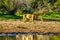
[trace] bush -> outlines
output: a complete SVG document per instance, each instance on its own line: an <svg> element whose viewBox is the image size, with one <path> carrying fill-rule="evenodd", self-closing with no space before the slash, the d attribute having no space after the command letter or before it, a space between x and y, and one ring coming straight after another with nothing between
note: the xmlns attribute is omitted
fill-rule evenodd
<svg viewBox="0 0 60 40"><path fill-rule="evenodd" d="M22 11L19 11L19 10L14 14L18 16L23 15Z"/></svg>

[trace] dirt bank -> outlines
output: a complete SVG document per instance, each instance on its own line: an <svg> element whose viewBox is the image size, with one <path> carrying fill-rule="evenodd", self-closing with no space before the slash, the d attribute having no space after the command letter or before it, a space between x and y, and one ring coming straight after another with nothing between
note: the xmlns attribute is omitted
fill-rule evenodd
<svg viewBox="0 0 60 40"><path fill-rule="evenodd" d="M54 21L45 21L41 23L41 21L28 22L24 22L20 20L14 20L16 21L9 20L7 21L0 21L0 33L13 32L36 32L41 33L39 32L46 33L60 33L60 22Z"/></svg>

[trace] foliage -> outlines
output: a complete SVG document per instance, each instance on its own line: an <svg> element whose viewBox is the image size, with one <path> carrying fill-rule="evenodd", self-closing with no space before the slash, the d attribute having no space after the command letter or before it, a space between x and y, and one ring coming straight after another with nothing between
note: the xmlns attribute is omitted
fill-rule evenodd
<svg viewBox="0 0 60 40"><path fill-rule="evenodd" d="M49 37L52 39L49 40L60 40L60 36L55 36L57 35Z"/></svg>
<svg viewBox="0 0 60 40"><path fill-rule="evenodd" d="M32 13L39 10L45 8L50 12L48 13L54 13L56 10L56 12L60 12L60 5L59 7L60 3L60 0L0 0L0 14L5 14L14 15L18 15L18 16L24 13L22 12L25 10L32 10L32 12L31 11L28 13Z"/></svg>

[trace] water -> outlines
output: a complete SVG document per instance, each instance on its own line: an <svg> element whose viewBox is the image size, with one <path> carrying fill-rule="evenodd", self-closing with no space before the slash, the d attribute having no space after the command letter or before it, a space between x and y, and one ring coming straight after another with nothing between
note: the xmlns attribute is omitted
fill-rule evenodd
<svg viewBox="0 0 60 40"><path fill-rule="evenodd" d="M60 40L60 35L53 35L49 34L51 35L46 35L34 34L35 35L31 34L0 34L0 40Z"/></svg>

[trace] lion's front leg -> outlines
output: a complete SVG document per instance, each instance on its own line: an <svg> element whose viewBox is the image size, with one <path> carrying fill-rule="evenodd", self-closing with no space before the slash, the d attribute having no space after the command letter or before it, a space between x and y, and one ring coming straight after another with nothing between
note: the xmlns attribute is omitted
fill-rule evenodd
<svg viewBox="0 0 60 40"><path fill-rule="evenodd" d="M32 23L34 20L34 16L32 14L30 20Z"/></svg>
<svg viewBox="0 0 60 40"><path fill-rule="evenodd" d="M26 19L26 15L24 13L23 17L23 21L27 20Z"/></svg>

